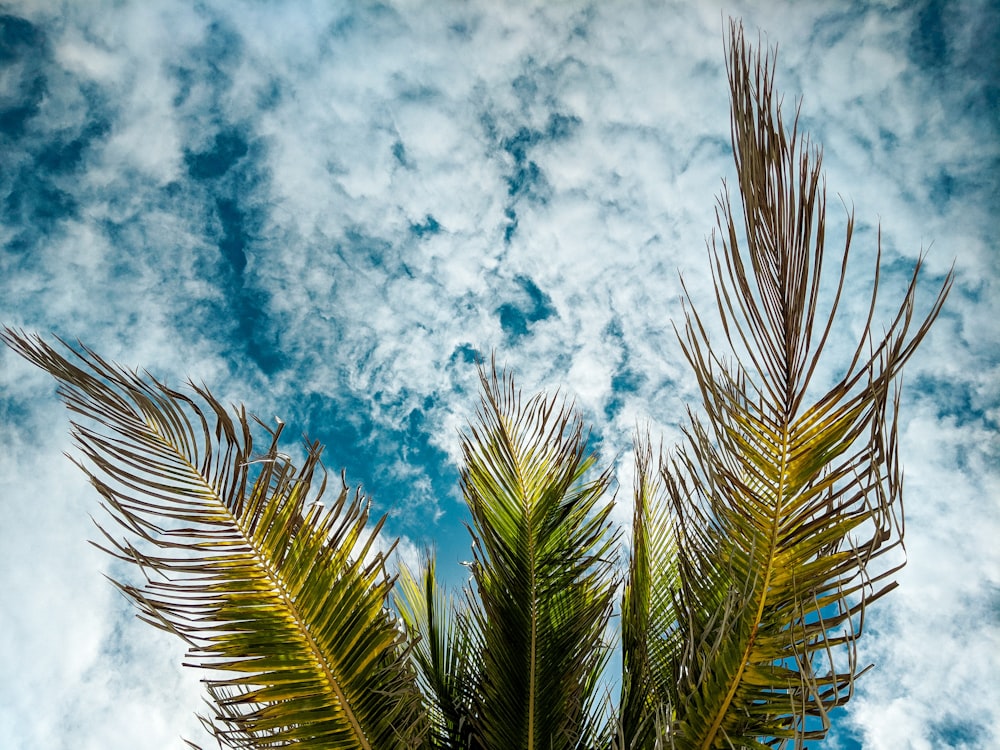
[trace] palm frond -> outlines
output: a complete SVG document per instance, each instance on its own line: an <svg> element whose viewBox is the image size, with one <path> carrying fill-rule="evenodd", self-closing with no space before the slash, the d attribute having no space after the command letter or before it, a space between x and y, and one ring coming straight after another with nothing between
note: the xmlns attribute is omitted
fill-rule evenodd
<svg viewBox="0 0 1000 750"><path fill-rule="evenodd" d="M477 656L469 629L469 612L461 607L459 600L443 591L437 581L435 557L427 558L419 579L403 564L400 569L396 605L414 644L411 654L417 670L421 691L427 700L426 708L431 724L429 743L436 750L472 750L477 747L472 731L474 675Z"/></svg>
<svg viewBox="0 0 1000 750"><path fill-rule="evenodd" d="M651 441L648 435L635 437L636 472L630 560L621 608L622 681L619 711L621 750L650 750L656 746L659 726L663 726L663 718L670 715L678 698L673 671L678 649L682 648L681 632L676 626L673 596L679 585L675 540L669 523L667 486L655 462Z"/></svg>
<svg viewBox="0 0 1000 750"><path fill-rule="evenodd" d="M87 349L75 354L72 361L41 340L8 329L0 335L16 352L56 377L65 404L87 423L73 421L73 434L88 476L103 498L103 506L126 533L121 540L103 527L102 547L116 557L140 567L147 580L141 586L115 582L139 607L140 617L185 639L191 664L223 673L206 680L217 714L208 724L220 740L233 747L397 748L415 746L423 729L414 674L407 658L407 644L386 602L391 583L375 545L382 521L369 528L369 501L344 486L327 510L321 504L326 482L318 444L308 445L305 463L298 469L279 450L280 424L262 456L254 456L251 424L241 407L231 416L207 390L192 385L189 395L107 362Z"/></svg>
<svg viewBox="0 0 1000 750"><path fill-rule="evenodd" d="M602 639L610 615L614 585L611 555L615 539L609 532L610 503L599 505L608 483L607 472L588 480L595 458L586 454L581 420L566 406L559 407L556 398L537 396L524 402L509 375L500 376L494 367L491 378L481 372L484 395L478 418L463 441L464 463L462 486L473 519L474 555L472 569L475 586L472 625L479 653L478 700L474 719L477 739L488 748L583 748L604 729L593 724L595 689L608 652Z"/></svg>
<svg viewBox="0 0 1000 750"><path fill-rule="evenodd" d="M859 669L855 649L865 607L896 586L891 577L899 567L903 517L895 419L898 375L938 314L950 285L950 276L922 322L913 323L918 265L898 313L880 338L873 335L872 320L878 286L877 269L868 318L859 343L838 382L817 394L813 383L844 287L853 223L849 215L839 279L825 320L820 309L825 237L825 201L820 152L797 132L797 119L787 133L773 89L774 59L752 52L738 23L731 26L728 69L732 100L732 136L742 208L742 234L727 195L719 199L719 237L713 236L712 257L718 308L732 354L724 358L692 304L680 343L697 376L704 402L706 424L693 417L684 450L664 467L679 575L673 616L685 645L672 653L678 688L670 740L678 748L774 747L826 735L829 711L849 699Z"/></svg>

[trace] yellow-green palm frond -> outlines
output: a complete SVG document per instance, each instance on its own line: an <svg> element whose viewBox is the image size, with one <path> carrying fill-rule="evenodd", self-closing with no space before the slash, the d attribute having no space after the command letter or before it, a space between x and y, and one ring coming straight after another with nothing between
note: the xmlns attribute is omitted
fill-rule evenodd
<svg viewBox="0 0 1000 750"><path fill-rule="evenodd" d="M472 718L474 699L476 654L473 639L469 631L469 614L454 596L447 594L437 582L435 557L427 559L418 579L404 564L400 569L396 604L414 645L411 654L416 667L422 693L427 699L427 712L431 723L429 745L436 750L472 750L477 747L472 732Z"/></svg>
<svg viewBox="0 0 1000 750"><path fill-rule="evenodd" d="M104 506L126 533L121 540L103 527L105 550L140 567L147 578L143 585L117 584L139 607L142 618L185 639L191 664L220 672L206 680L217 714L208 723L221 741L233 747L395 748L416 746L423 730L415 678L407 656L408 645L386 601L392 584L384 570L384 556L375 545L381 522L369 527L369 501L344 486L328 509L321 504L326 482L318 444L307 445L307 457L299 469L279 449L280 428L270 431L270 443L261 455L254 454L251 424L242 408L231 415L206 389L193 386L190 393L179 393L152 379L108 363L87 349L68 359L43 341L8 330L0 335L14 350L58 379L61 398L84 422L74 422L73 433L87 474L102 496Z"/></svg>
<svg viewBox="0 0 1000 750"><path fill-rule="evenodd" d="M829 709L847 702L859 671L854 648L864 607L895 586L891 576L899 568L902 531L901 479L896 444L897 377L937 315L950 285L949 277L925 318L914 323L916 270L897 315L880 337L871 330L878 278L873 285L869 315L856 350L843 362L841 379L826 391L813 383L844 287L853 220L849 217L840 273L826 315L820 312L825 236L825 197L818 150L793 127L786 132L773 88L774 60L748 48L740 25L732 24L728 68L732 99L732 135L742 207L742 232L727 195L719 199L719 236L712 241L712 256L718 308L732 354L723 357L696 310L690 310L681 343L700 383L706 422L693 418L684 450L663 468L678 553L677 627L684 633L684 646L674 652L678 691L670 739L677 748L775 747L826 734Z"/></svg>
<svg viewBox="0 0 1000 750"><path fill-rule="evenodd" d="M611 611L614 583L611 556L615 542L608 523L611 503L600 504L609 480L607 472L588 479L595 458L587 455L581 420L566 406L539 395L525 402L509 376L499 376L494 368L491 378L482 372L483 399L478 418L463 442L464 462L462 485L472 516L474 538L472 624L479 655L475 728L478 740L487 748L584 748L605 728L596 726L595 688L608 653L603 638Z"/></svg>

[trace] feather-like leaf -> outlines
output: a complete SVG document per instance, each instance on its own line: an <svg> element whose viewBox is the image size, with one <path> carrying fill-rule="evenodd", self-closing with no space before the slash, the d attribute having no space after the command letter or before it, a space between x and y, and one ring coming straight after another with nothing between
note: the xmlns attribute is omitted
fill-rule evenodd
<svg viewBox="0 0 1000 750"><path fill-rule="evenodd" d="M462 443L465 459L461 482L473 518L475 593L470 592L473 635L479 658L474 722L477 741L487 748L578 748L594 746L606 728L598 725L595 689L607 656L603 635L610 615L614 585L611 554L615 541L608 524L611 503L599 505L608 483L608 472L587 478L595 458L586 454L581 421L568 407L541 395L524 402L511 377L499 375L494 367L491 378L482 372L483 400L478 419Z"/></svg>
<svg viewBox="0 0 1000 750"><path fill-rule="evenodd" d="M865 607L896 586L891 577L902 564L901 476L896 447L897 377L940 310L951 282L949 277L923 321L913 324L918 265L897 316L879 338L870 327L878 286L877 270L867 324L839 382L814 394L813 383L844 287L854 219L849 216L840 273L825 320L820 310L825 238L825 202L820 153L793 125L787 132L773 88L774 58L753 53L736 22L731 27L728 68L732 100L732 136L742 208L742 231L726 194L718 202L719 231L711 245L718 309L732 352L725 358L692 304L680 343L697 377L704 403L705 421L692 417L685 448L662 468L679 570L673 623L661 632L670 643L682 633L684 645L671 651L676 687L668 739L676 748L776 747L826 735L829 710L847 701L859 672L855 648Z"/></svg>
<svg viewBox="0 0 1000 750"><path fill-rule="evenodd" d="M674 593L679 585L676 561L676 539L673 535L667 510L668 489L663 476L654 463L654 454L648 435L635 439L636 472L634 504L629 566L622 602L621 620L622 646L622 682L619 709L620 733L619 746L624 750L655 749L664 718L670 716L677 698L673 666L683 645L680 629L676 627L677 613L674 606Z"/></svg>
<svg viewBox="0 0 1000 750"><path fill-rule="evenodd" d="M475 678L474 664L477 660L473 639L469 631L469 614L454 597L445 593L437 583L435 558L430 556L418 579L405 565L401 566L396 599L397 608L407 627L413 643L412 656L416 665L422 692L427 698L427 710L431 721L430 746L444 750L472 750L479 747L472 733Z"/></svg>
<svg viewBox="0 0 1000 750"><path fill-rule="evenodd" d="M321 505L326 483L318 444L308 445L305 463L298 469L279 449L280 423L263 455L254 455L251 424L241 407L231 416L206 389L192 385L190 394L177 392L156 381L107 362L89 350L75 352L72 361L41 340L8 329L0 335L17 352L55 377L67 406L85 420L72 424L75 441L84 461L80 464L102 497L104 507L126 534L122 539L101 527L103 550L142 569L146 579L142 586L116 581L116 585L138 605L141 619L180 636L189 646L188 662L223 674L205 680L217 714L205 723L230 747L400 748L417 746L424 730L415 678L407 657L408 645L386 603L391 584L375 542L382 521L369 528L369 501L344 485L328 509Z"/></svg>

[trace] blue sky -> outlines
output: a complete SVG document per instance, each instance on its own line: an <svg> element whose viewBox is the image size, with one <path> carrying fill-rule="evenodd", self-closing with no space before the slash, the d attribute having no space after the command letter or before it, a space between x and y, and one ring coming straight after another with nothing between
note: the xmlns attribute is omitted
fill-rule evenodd
<svg viewBox="0 0 1000 750"><path fill-rule="evenodd" d="M801 123L824 148L832 236L844 228L844 204L856 210L853 285L868 283L881 221L886 310L898 296L921 250L926 251L926 303L954 261L957 281L946 310L908 370L900 429L906 484L908 564L898 589L868 614L860 659L873 662L828 748L995 748L1000 704L1000 510L997 202L1000 158L1000 12L996 2L575 2L93 2L70 4L33 0L0 4L0 323L83 342L123 364L144 367L169 382L204 381L219 396L327 444L326 463L372 493L405 557L435 543L442 573L458 583L469 547L457 485L458 434L477 403L475 358L495 350L528 391L562 389L594 425L594 445L619 465L620 498L630 497L630 438L637 424L673 444L696 392L670 325L681 317L679 271L702 310L712 303L705 247L723 178L733 178L722 42L724 14L743 17L751 38L779 44L778 84L788 107L803 95ZM180 669L182 645L142 625L99 573L110 565L87 545L95 497L62 452L72 448L51 381L0 349L0 664L15 678L0 686L0 748L181 748L180 736L200 738L198 677ZM844 351L868 297L861 292L845 303Z"/></svg>

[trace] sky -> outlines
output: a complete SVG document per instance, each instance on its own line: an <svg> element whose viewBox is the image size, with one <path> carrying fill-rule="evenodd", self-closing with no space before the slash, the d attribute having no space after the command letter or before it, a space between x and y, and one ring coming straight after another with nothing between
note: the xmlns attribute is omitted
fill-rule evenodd
<svg viewBox="0 0 1000 750"><path fill-rule="evenodd" d="M873 663L824 748L884 750L1000 747L1000 443L1000 261L996 214L1000 175L1000 7L995 0L908 2L550 2L403 0L387 2L31 1L0 3L0 324L83 342L111 360L148 370L171 384L205 382L218 397L326 443L325 464L371 494L405 560L435 544L439 571L454 584L463 580L470 543L457 485L459 436L478 403L475 359L495 352L527 392L558 391L574 401L593 430L592 445L618 469L618 522L630 519L630 438L638 426L672 446L698 393L671 326L682 319L680 273L698 310L711 312L712 292L706 249L723 180L733 180L723 48L724 18L742 17L750 40L778 46L777 84L789 112L801 96L801 124L823 148L833 252L852 206L856 223L843 335L831 339L831 360L853 348L848 331L866 306L880 226L885 317L898 300L918 255L927 253L918 305L928 306L953 263L957 279L946 308L907 370L900 414L900 451L905 470L907 564L899 588L867 612L859 659ZM203 707L197 673L182 668L183 644L142 624L101 572L121 572L90 545L96 496L63 452L72 451L66 416L49 378L0 346L0 668L0 749L183 748L182 737L207 743L194 713Z"/></svg>

